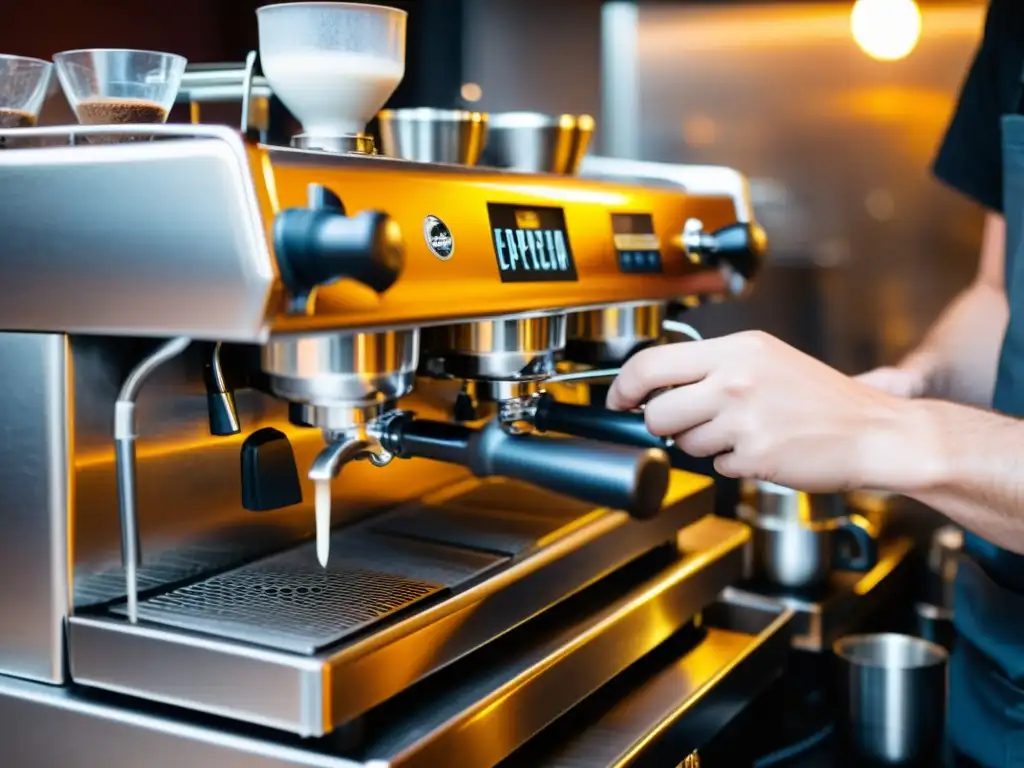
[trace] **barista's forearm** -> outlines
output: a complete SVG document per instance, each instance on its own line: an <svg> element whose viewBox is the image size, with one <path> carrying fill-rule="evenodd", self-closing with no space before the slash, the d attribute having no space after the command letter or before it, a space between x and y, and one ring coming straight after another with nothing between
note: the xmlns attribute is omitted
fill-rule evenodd
<svg viewBox="0 0 1024 768"><path fill-rule="evenodd" d="M891 465L877 469L879 484L871 484L912 497L945 514L965 527L1007 549L1024 554L1024 421L999 415L992 412L941 401L903 401L899 426L895 428L883 452L889 454L883 459Z"/></svg>
<svg viewBox="0 0 1024 768"><path fill-rule="evenodd" d="M929 332L924 342L901 363L900 367L922 371L927 381L927 396L982 406L990 405L995 381L998 356L1008 317L1007 302L1003 291L983 282L975 282L952 302Z"/></svg>
<svg viewBox="0 0 1024 768"><path fill-rule="evenodd" d="M914 370L922 379L928 396L988 407L994 388L998 355L1008 318L1004 274L1006 235L1004 219L999 214L989 213L986 217L979 257L978 271L974 282L952 302L934 325L921 346L904 360L900 367Z"/></svg>

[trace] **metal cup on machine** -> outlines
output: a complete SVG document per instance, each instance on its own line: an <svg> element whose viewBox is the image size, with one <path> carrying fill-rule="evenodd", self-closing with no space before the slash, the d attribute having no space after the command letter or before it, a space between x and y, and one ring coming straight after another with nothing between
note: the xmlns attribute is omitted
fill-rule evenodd
<svg viewBox="0 0 1024 768"><path fill-rule="evenodd" d="M472 166L478 163L487 138L488 114L461 110L448 110L423 107L406 109L386 110L379 113L378 118L382 155L422 163L440 163Z"/></svg>
<svg viewBox="0 0 1024 768"><path fill-rule="evenodd" d="M576 116L566 114L555 116L532 112L505 112L490 115L487 145L483 153L482 165L528 172L576 175L589 146L595 127L595 120L587 115Z"/></svg>

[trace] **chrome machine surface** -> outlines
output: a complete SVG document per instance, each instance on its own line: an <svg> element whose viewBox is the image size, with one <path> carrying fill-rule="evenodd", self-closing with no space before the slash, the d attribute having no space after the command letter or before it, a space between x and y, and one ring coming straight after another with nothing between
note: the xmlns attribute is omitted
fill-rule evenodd
<svg viewBox="0 0 1024 768"><path fill-rule="evenodd" d="M690 191L666 176L604 173L602 179L267 146L250 133L207 124L23 128L0 134L0 378L8 394L0 404L0 521L5 529L0 548L0 762L22 766L97 765L432 766L459 754L461 766L494 766L537 744L566 713L682 633L696 643L682 655L731 680L751 653L764 659L755 678L776 674L791 612L718 603L723 589L741 579L748 527L712 516L713 481L678 469L684 457L643 432L642 413L613 414L573 394L608 375L594 349L616 365L636 346L666 338L666 307L699 296L730 293L753 277L765 243L734 185ZM234 69L185 79L201 98L222 96ZM256 77L252 58L238 72L258 99L269 99L275 78ZM613 217L624 215L641 228L616 239ZM689 706L678 702L662 711L668 723Z"/></svg>

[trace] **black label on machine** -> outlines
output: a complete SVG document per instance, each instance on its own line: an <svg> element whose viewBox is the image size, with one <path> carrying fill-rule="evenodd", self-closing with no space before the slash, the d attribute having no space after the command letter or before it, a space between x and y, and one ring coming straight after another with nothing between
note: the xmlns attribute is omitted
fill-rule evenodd
<svg viewBox="0 0 1024 768"><path fill-rule="evenodd" d="M568 234L563 209L554 207L522 206L488 203L488 210L497 265L502 282L534 282L577 281L578 277Z"/></svg>
<svg viewBox="0 0 1024 768"><path fill-rule="evenodd" d="M662 264L660 242L655 232L653 218L650 214L632 213L612 213L612 223L614 242L620 270L625 273L662 273Z"/></svg>

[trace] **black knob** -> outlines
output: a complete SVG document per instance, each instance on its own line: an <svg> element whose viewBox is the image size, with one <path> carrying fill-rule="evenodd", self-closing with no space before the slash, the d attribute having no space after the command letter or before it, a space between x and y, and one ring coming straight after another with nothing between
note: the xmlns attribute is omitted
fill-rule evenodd
<svg viewBox="0 0 1024 768"><path fill-rule="evenodd" d="M313 207L287 209L277 214L273 229L274 247L282 279L294 296L306 295L316 287L329 284L343 278L354 279L380 293L389 289L398 279L404 264L404 246L398 224L385 213L378 211L365 211L354 216L347 216L339 198L326 188L318 187L309 192Z"/></svg>
<svg viewBox="0 0 1024 768"><path fill-rule="evenodd" d="M728 266L730 270L747 282L756 277L767 251L768 241L764 229L756 223L744 222L729 225L709 234L703 232L701 221L691 220L687 223L683 238L684 244L692 259L706 266Z"/></svg>
<svg viewBox="0 0 1024 768"><path fill-rule="evenodd" d="M720 262L728 263L732 269L748 281L756 276L766 255L768 243L767 236L763 228L753 223L736 223L715 231L712 236L716 243L715 257Z"/></svg>

